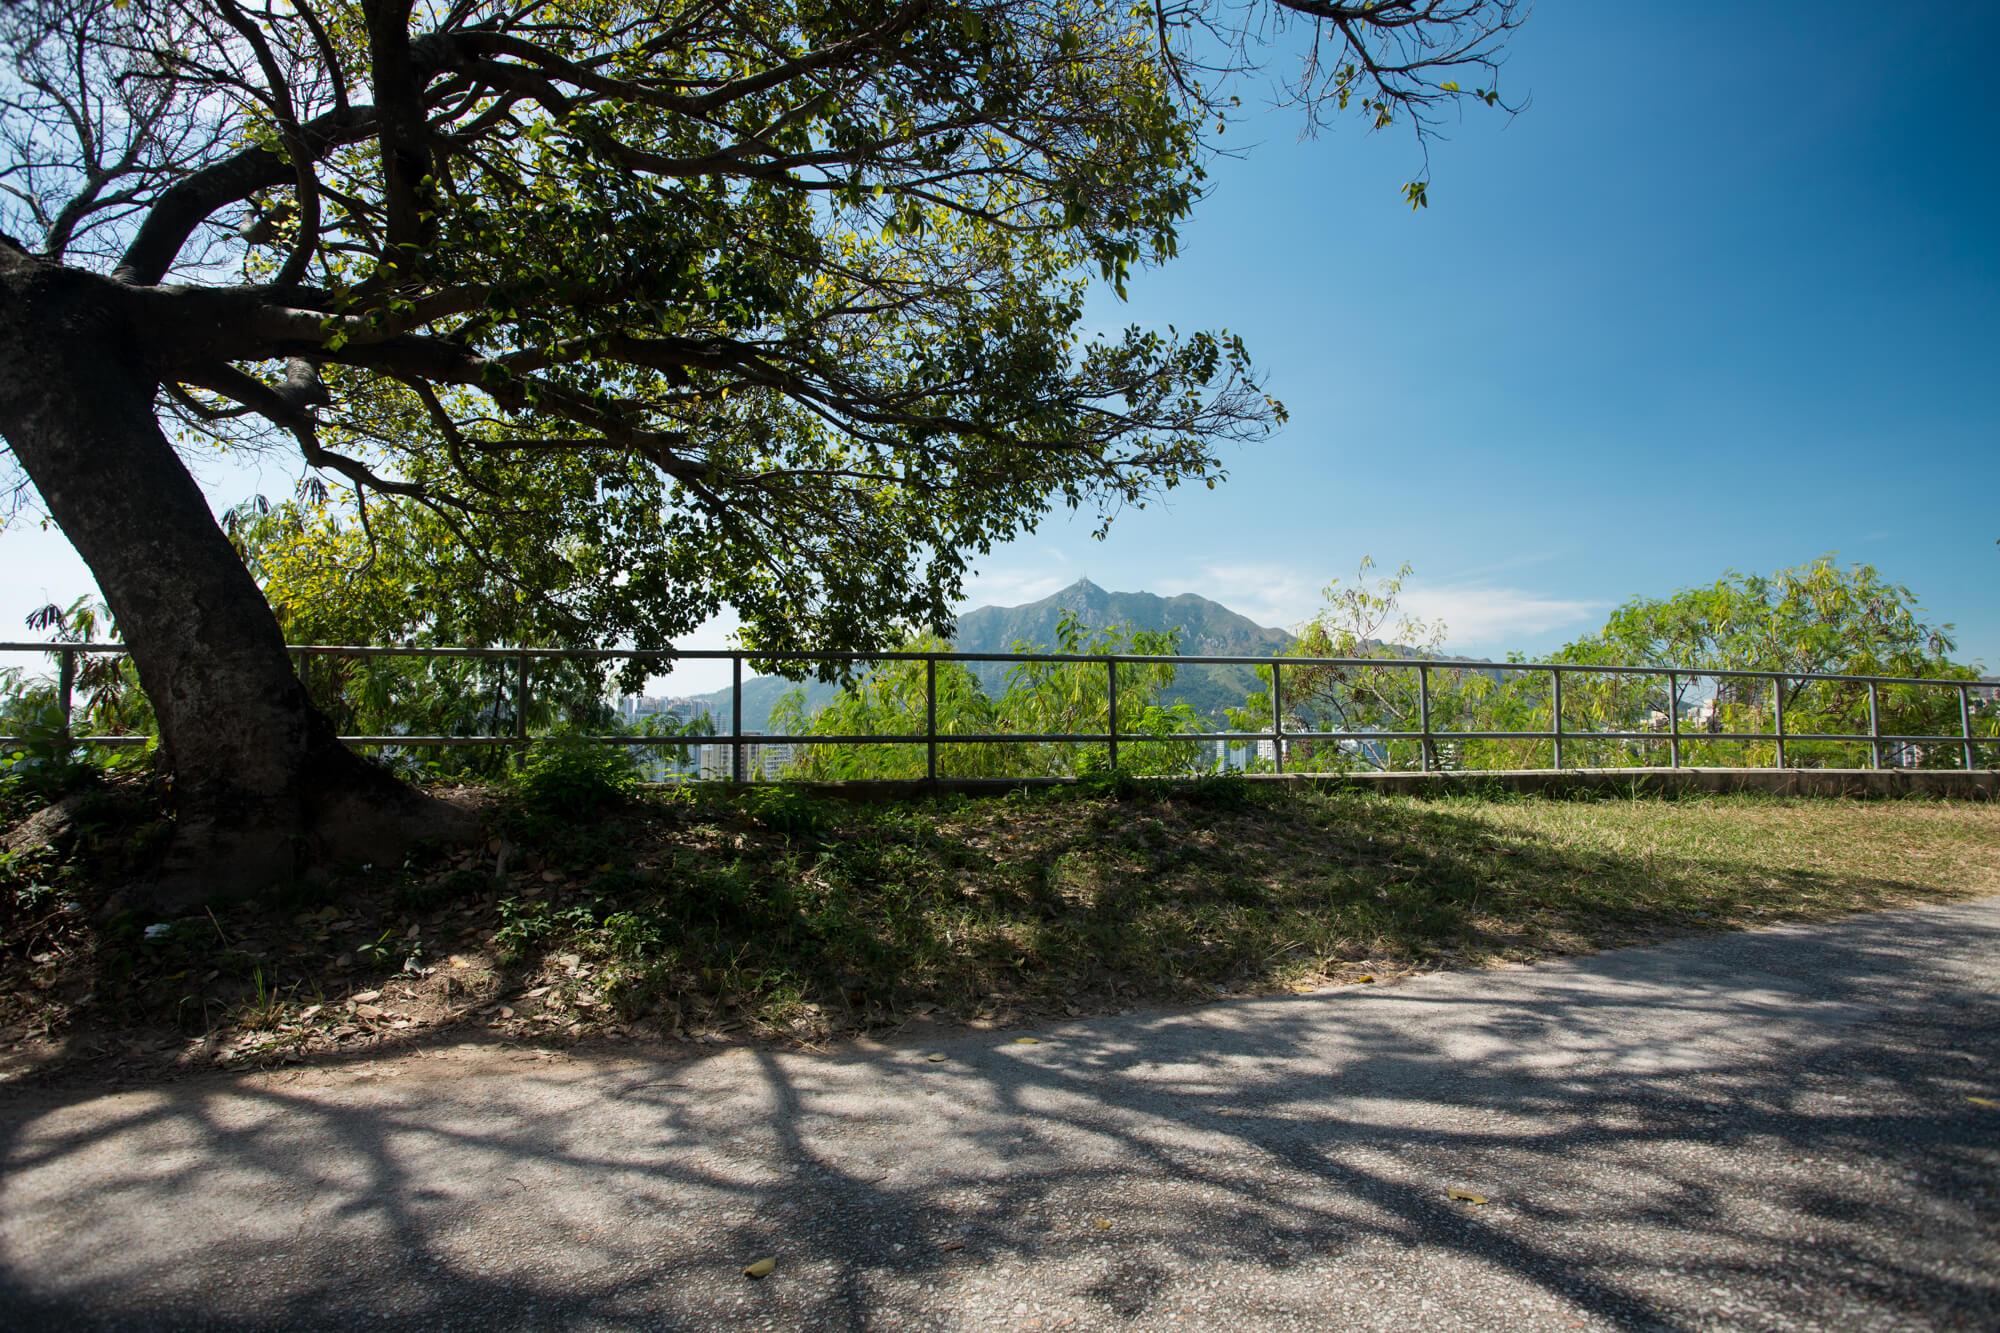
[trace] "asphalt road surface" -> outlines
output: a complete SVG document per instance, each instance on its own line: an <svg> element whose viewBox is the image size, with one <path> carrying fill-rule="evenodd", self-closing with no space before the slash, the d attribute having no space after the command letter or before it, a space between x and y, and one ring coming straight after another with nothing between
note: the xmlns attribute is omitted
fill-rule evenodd
<svg viewBox="0 0 2000 1333"><path fill-rule="evenodd" d="M2000 898L1506 969L994 1034L942 1033L818 1054L746 1048L658 1061L477 1047L125 1090L12 1091L0 1105L0 1325L12 1329L1230 1329L2000 1329ZM760 1282L741 1271L764 1256L776 1264Z"/></svg>

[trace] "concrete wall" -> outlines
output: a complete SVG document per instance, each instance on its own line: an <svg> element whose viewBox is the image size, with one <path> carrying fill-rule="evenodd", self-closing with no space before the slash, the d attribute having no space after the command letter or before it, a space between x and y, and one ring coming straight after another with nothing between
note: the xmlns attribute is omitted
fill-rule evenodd
<svg viewBox="0 0 2000 1333"><path fill-rule="evenodd" d="M1238 780L1258 784L1299 784L1332 789L1353 788L1407 795L1500 792L1556 796L1588 792L1610 795L1753 792L1777 795L1864 798L1917 797L1990 800L2000 796L2000 770L1813 769L1623 768L1462 772L1247 775ZM815 795L864 800L908 799L938 792L961 794L995 794L1013 790L1074 784L1074 779L1045 778L1004 780L876 781L801 783L798 787ZM1161 783L1194 779L1160 778Z"/></svg>

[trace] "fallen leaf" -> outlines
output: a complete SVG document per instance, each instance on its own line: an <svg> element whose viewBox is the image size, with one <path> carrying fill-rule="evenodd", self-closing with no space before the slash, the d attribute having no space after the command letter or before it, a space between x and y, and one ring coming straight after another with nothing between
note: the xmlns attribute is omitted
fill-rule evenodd
<svg viewBox="0 0 2000 1333"><path fill-rule="evenodd" d="M1987 1109L2000 1109L2000 1102L1990 1098L1968 1095L1966 1101Z"/></svg>
<svg viewBox="0 0 2000 1333"><path fill-rule="evenodd" d="M944 1243L939 1246L939 1250L948 1252L962 1250L964 1247L964 1241L952 1240Z"/></svg>
<svg viewBox="0 0 2000 1333"><path fill-rule="evenodd" d="M1111 1222L1107 1219L1096 1219L1096 1228L1100 1230L1107 1230L1111 1228Z"/></svg>
<svg viewBox="0 0 2000 1333"><path fill-rule="evenodd" d="M350 999L357 1004L368 1003L379 999L381 994L380 990L369 990L353 995Z"/></svg>
<svg viewBox="0 0 2000 1333"><path fill-rule="evenodd" d="M745 1276L754 1279L761 1279L769 1275L775 1269L775 1257L765 1257L750 1264L743 1271Z"/></svg>
<svg viewBox="0 0 2000 1333"><path fill-rule="evenodd" d="M551 986L542 986L530 990L524 993L524 998L538 998L549 993Z"/></svg>
<svg viewBox="0 0 2000 1333"><path fill-rule="evenodd" d="M1363 974L1355 979L1357 983L1373 983L1376 979L1373 974Z"/></svg>
<svg viewBox="0 0 2000 1333"><path fill-rule="evenodd" d="M1468 1191L1457 1189L1449 1189L1447 1193L1449 1198L1455 1201L1461 1201L1476 1206L1485 1205L1488 1201L1484 1196Z"/></svg>
<svg viewBox="0 0 2000 1333"><path fill-rule="evenodd" d="M1032 1037L1024 1037L1015 1038L1015 1044L1039 1044L1040 1039Z"/></svg>
<svg viewBox="0 0 2000 1333"><path fill-rule="evenodd" d="M940 1052L934 1052L927 1055L926 1059L931 1062L942 1062L948 1059L947 1054Z"/></svg>
<svg viewBox="0 0 2000 1333"><path fill-rule="evenodd" d="M299 1022L307 1022L318 1016L322 1012L323 1006L315 1004L301 1011L297 1017Z"/></svg>

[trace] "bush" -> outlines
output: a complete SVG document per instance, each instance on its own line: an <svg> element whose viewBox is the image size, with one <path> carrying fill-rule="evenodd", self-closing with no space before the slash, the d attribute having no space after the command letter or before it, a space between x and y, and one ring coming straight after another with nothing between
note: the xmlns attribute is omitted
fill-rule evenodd
<svg viewBox="0 0 2000 1333"><path fill-rule="evenodd" d="M775 786L752 789L742 797L744 813L750 821L770 831L792 837L811 837L821 832L827 821L824 813L811 797L795 787Z"/></svg>
<svg viewBox="0 0 2000 1333"><path fill-rule="evenodd" d="M101 772L83 758L80 749L70 739L60 709L52 702L24 716L16 723L23 739L15 750L0 756L0 783L5 783L8 806L21 806L48 803L97 783Z"/></svg>
<svg viewBox="0 0 2000 1333"><path fill-rule="evenodd" d="M523 816L540 824L588 819L625 802L641 777L636 763L623 747L592 744L576 735L558 735L541 744L511 783Z"/></svg>

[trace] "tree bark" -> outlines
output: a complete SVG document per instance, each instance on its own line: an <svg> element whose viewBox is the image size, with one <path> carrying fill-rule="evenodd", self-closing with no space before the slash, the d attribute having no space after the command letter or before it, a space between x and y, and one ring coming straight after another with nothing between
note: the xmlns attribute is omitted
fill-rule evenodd
<svg viewBox="0 0 2000 1333"><path fill-rule="evenodd" d="M151 895L176 904L250 893L298 874L313 860L354 856L382 859L413 838L460 832L464 819L348 751L310 701L291 664L274 615L156 421L157 376L146 349L160 344L160 330L138 330L119 284L36 260L0 243L0 430L55 519L96 577L156 713L173 780L176 833Z"/></svg>

